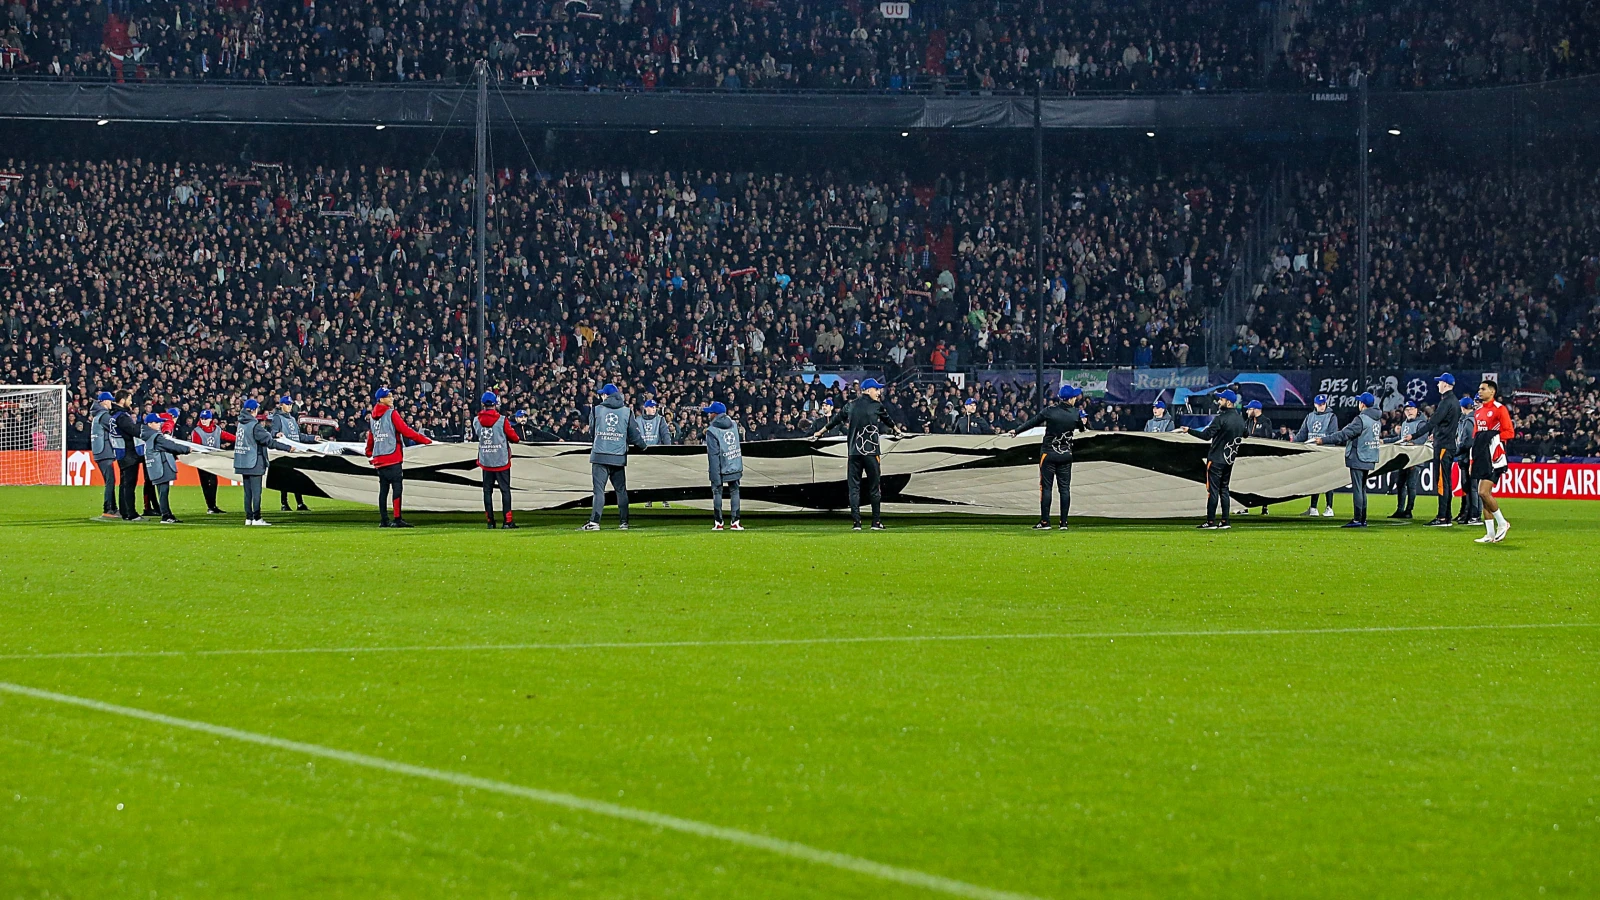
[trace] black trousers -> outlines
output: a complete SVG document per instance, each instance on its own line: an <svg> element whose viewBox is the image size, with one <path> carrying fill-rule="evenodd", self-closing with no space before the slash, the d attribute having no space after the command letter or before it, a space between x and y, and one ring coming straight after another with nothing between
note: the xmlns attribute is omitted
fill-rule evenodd
<svg viewBox="0 0 1600 900"><path fill-rule="evenodd" d="M1058 460L1042 459L1040 465L1040 520L1047 521L1050 517L1052 502L1052 490L1054 486L1059 492L1061 510L1060 517L1063 523L1067 521L1070 504L1070 490L1072 474L1072 464L1070 460Z"/></svg>
<svg viewBox="0 0 1600 900"><path fill-rule="evenodd" d="M494 523L494 494L497 487L501 497L501 505L505 522L512 522L510 469L497 471L481 470L484 506L488 522Z"/></svg>
<svg viewBox="0 0 1600 900"><path fill-rule="evenodd" d="M1435 490L1438 500L1437 518L1447 519L1451 518L1451 511L1453 490L1452 465L1453 450L1449 448L1437 448L1432 462Z"/></svg>
<svg viewBox="0 0 1600 900"><path fill-rule="evenodd" d="M103 513L118 513L117 492L116 462L114 458L94 461L104 483Z"/></svg>
<svg viewBox="0 0 1600 900"><path fill-rule="evenodd" d="M1207 460L1207 520L1213 522L1219 521L1218 512L1220 507L1220 521L1225 524L1229 521L1231 502L1229 494L1231 478L1232 466Z"/></svg>
<svg viewBox="0 0 1600 900"><path fill-rule="evenodd" d="M403 465L399 463L376 468L379 480L379 495L380 521L389 522L391 497L393 514L394 519L401 519L403 484Z"/></svg>
<svg viewBox="0 0 1600 900"><path fill-rule="evenodd" d="M288 507L290 492L286 491L280 491L280 505L287 510ZM303 506L303 496L298 493L294 493L297 506Z"/></svg>
<svg viewBox="0 0 1600 900"><path fill-rule="evenodd" d="M874 523L881 521L881 469L879 456L860 456L852 455L848 458L847 471L847 485L850 509L854 523L860 524L861 481L865 480Z"/></svg>
<svg viewBox="0 0 1600 900"><path fill-rule="evenodd" d="M161 517L164 519L172 517L169 500L170 483L163 483L154 486L158 501L158 505Z"/></svg>
<svg viewBox="0 0 1600 900"><path fill-rule="evenodd" d="M140 514L135 505L135 490L138 484L140 466L138 457L130 451L124 458L118 461L118 503L120 516L125 519L133 519Z"/></svg>
<svg viewBox="0 0 1600 900"><path fill-rule="evenodd" d="M1368 509L1367 488L1367 478L1371 472L1366 470L1350 468L1354 510L1353 521L1367 522Z"/></svg>
<svg viewBox="0 0 1600 900"><path fill-rule="evenodd" d="M608 482L615 491L620 524L628 524L628 503L626 483L626 466L621 466L591 463L593 492L591 521L598 524L601 520L604 506L606 489Z"/></svg>
<svg viewBox="0 0 1600 900"><path fill-rule="evenodd" d="M219 482L217 476L201 471L198 476L208 511L217 509L216 501Z"/></svg>
<svg viewBox="0 0 1600 900"><path fill-rule="evenodd" d="M1416 466L1404 470L1397 475L1397 491L1396 512L1412 513L1420 488L1421 474L1421 466Z"/></svg>
<svg viewBox="0 0 1600 900"><path fill-rule="evenodd" d="M155 486L150 482L143 458L141 458L139 464L140 469L144 477L143 492L143 502L145 513L151 513L157 511L159 507Z"/></svg>
<svg viewBox="0 0 1600 900"><path fill-rule="evenodd" d="M1478 492L1478 479L1471 478L1470 454L1461 454L1455 458L1461 477L1463 496L1461 503L1461 515L1466 518L1482 518L1482 502Z"/></svg>

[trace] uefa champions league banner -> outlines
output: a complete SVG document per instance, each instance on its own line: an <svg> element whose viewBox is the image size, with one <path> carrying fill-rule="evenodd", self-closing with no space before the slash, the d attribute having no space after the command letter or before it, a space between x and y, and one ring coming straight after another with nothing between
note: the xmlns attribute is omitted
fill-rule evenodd
<svg viewBox="0 0 1600 900"><path fill-rule="evenodd" d="M1040 438L1037 432L1023 437L919 435L885 439L881 458L884 507L891 513L1038 515ZM1205 512L1205 442L1186 434L1086 432L1076 440L1072 514L1133 519L1198 516ZM843 439L754 441L744 444L743 506L752 511L825 511L846 509L846 446ZM1258 506L1336 489L1348 482L1343 449L1249 438L1238 449L1232 484L1236 504ZM524 510L586 508L592 499L588 443L516 444L511 469L513 508ZM406 449L406 507L426 511L482 511L482 491L475 444L434 444ZM353 451L342 454L273 454L266 487L375 505L379 481L369 460ZM669 501L690 506L710 505L704 446L679 444L629 454L629 502ZM1379 474L1428 460L1432 448L1383 446ZM232 476L232 453L186 456L193 465L224 478Z"/></svg>
<svg viewBox="0 0 1600 900"><path fill-rule="evenodd" d="M1267 407L1309 407L1315 392L1311 390L1311 373L1303 371L1246 371L1200 367L1117 369L1109 373L1106 384L1106 399L1112 403L1149 405L1159 400L1175 406L1185 404L1192 398L1205 398L1225 387L1232 386L1244 401L1257 400Z"/></svg>

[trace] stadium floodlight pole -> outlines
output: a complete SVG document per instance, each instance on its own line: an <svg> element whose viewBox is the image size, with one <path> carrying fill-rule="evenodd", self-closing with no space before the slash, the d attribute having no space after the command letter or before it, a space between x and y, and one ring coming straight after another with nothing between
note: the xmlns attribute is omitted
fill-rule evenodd
<svg viewBox="0 0 1600 900"><path fill-rule="evenodd" d="M1370 350L1369 345L1369 307L1370 253L1369 239L1370 223L1369 139L1368 78L1364 72L1359 75L1359 111L1358 144L1360 188L1360 231L1358 247L1358 305L1359 378L1364 386L1368 383Z"/></svg>
<svg viewBox="0 0 1600 900"><path fill-rule="evenodd" d="M1044 387L1045 344L1047 331L1045 324L1047 289L1044 274L1044 172L1043 149L1042 100L1043 78L1041 74L1035 86L1033 119L1035 196L1034 242L1035 258L1035 282L1037 294L1036 337L1037 354L1035 370L1037 399L1041 410L1046 402Z"/></svg>
<svg viewBox="0 0 1600 900"><path fill-rule="evenodd" d="M476 292L475 328L476 334L476 398L481 398L486 389L486 216L487 194L487 80L488 72L486 59L477 63L477 91L475 135L476 153L475 216L476 241L475 246Z"/></svg>

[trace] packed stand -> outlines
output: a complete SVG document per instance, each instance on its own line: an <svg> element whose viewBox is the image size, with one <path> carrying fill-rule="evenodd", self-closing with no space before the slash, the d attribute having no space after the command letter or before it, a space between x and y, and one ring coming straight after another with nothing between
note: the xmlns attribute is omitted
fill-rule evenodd
<svg viewBox="0 0 1600 900"><path fill-rule="evenodd" d="M538 416L543 433L576 438L595 386L609 379L658 396L678 413L715 396L750 408L747 422L795 434L822 392L795 373L866 370L895 377L972 368L1031 368L1034 358L1030 183L953 174L927 182L737 173L501 172L491 187L487 382ZM247 393L269 398L286 389L301 399L301 411L334 417L347 437L362 433L371 389L382 383L401 390L417 426L451 436L467 422L475 370L471 293L472 180L436 171L175 165L135 161L39 165L10 161L0 187L0 296L3 381L68 383L78 404L106 386L135 387L164 404L232 410ZM1057 364L1182 364L1199 341L1206 305L1225 280L1249 210L1249 189L1196 174L1142 182L1090 172L1063 172L1046 194L1049 357ZM998 420L1012 416L1003 393L984 398ZM936 420L947 397L910 413Z"/></svg>
<svg viewBox="0 0 1600 900"><path fill-rule="evenodd" d="M1277 60L1273 80L1280 86L1347 87L1356 83L1351 77L1362 70L1371 73L1373 87L1394 90L1485 86L1543 81L1600 71L1600 9L1588 0L1539 0L1521 4L1480 2L1439 3L1426 0L1318 0L1309 4L1289 41L1287 52Z"/></svg>
<svg viewBox="0 0 1600 900"><path fill-rule="evenodd" d="M1600 207L1594 200L1600 181L1592 167L1573 165L1514 172L1464 173L1374 170L1371 250L1374 270L1370 290L1371 365L1383 369L1424 369L1452 365L1500 372L1507 384L1535 387L1600 349ZM1337 171L1299 178L1293 189L1294 219L1268 266L1263 290L1231 344L1232 361L1236 366L1292 369L1345 367L1357 363L1358 181Z"/></svg>
<svg viewBox="0 0 1600 900"><path fill-rule="evenodd" d="M217 79L306 84L462 81L479 58L487 58L502 78L530 85L584 88L771 90L1031 89L1041 78L1048 90L1210 90L1253 86L1259 79L1258 45L1266 21L1252 1L1102 0L1089 5L973 0L916 3L909 19L884 19L877 4L860 0L673 2L665 0L375 0L317 5L296 0L204 0L60 3L12 0L0 22L0 65L11 72L62 78Z"/></svg>

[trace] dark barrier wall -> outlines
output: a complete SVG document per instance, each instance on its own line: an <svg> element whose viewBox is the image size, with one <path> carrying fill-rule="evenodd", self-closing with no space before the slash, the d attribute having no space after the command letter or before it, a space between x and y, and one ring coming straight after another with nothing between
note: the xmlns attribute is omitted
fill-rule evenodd
<svg viewBox="0 0 1600 900"><path fill-rule="evenodd" d="M741 130L858 129L1019 129L1033 126L1033 99L1013 96L733 94L716 93L586 92L513 87L490 92L488 113L492 122L563 128ZM0 118L89 119L286 124L470 125L476 112L471 86L371 86L316 87L255 85L71 83L21 80L0 83ZM1263 136L1354 137L1355 92L1056 97L1043 101L1043 122L1048 129L1200 129L1253 132ZM1529 139L1537 132L1600 130L1600 75L1541 85L1459 91L1375 94L1370 98L1373 125L1467 138Z"/></svg>

